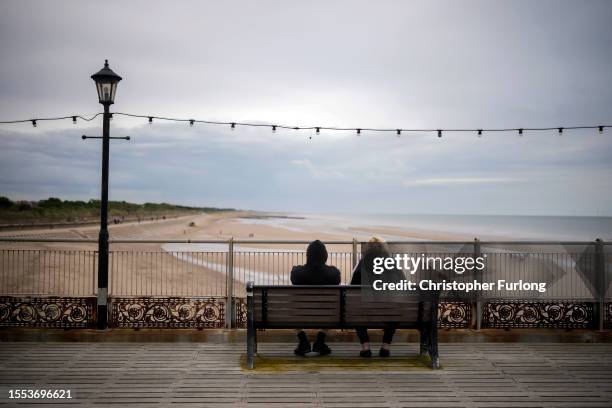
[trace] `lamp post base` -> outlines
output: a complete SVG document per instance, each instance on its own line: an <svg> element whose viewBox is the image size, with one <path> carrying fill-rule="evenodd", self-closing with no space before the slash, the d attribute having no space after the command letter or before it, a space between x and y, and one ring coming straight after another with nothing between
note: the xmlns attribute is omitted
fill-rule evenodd
<svg viewBox="0 0 612 408"><path fill-rule="evenodd" d="M97 329L102 330L106 329L107 327L107 322L108 318L107 313L107 305L98 305L97 308Z"/></svg>

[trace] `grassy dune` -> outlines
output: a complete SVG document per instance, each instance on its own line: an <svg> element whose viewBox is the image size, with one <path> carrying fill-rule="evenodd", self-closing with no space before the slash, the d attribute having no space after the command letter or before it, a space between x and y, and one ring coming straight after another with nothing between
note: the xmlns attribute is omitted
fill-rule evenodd
<svg viewBox="0 0 612 408"><path fill-rule="evenodd" d="M31 224L68 223L80 223L99 220L100 200L79 201L63 200L53 197L38 201L13 201L8 198L0 196L0 224L5 225ZM109 201L109 221L111 222L115 219L122 221L157 218L170 217L194 213L228 211L233 210L210 207L195 207L161 203L150 203L138 204L121 201Z"/></svg>

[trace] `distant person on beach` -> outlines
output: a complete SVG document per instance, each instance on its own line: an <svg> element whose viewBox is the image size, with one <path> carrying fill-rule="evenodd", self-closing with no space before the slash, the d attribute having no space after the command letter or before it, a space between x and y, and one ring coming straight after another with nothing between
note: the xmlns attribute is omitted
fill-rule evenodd
<svg viewBox="0 0 612 408"><path fill-rule="evenodd" d="M385 282L398 282L406 278L401 270L387 270L381 275L374 275L373 268L374 258L381 257L386 258L391 256L387 245L381 237L373 237L365 245L363 252L362 258L354 269L350 284L355 285L369 284L376 279L381 279ZM379 357L389 357L391 344L396 328L391 322L384 330L383 335L383 343L379 351ZM357 327L356 331L363 349L359 352L361 357L372 357L367 327ZM362 276L362 274L368 274L368 276Z"/></svg>
<svg viewBox="0 0 612 408"><path fill-rule="evenodd" d="M341 276L340 272L336 267L325 265L328 258L328 253L324 244L319 240L315 240L308 245L306 256L306 264L293 267L291 273L291 281L293 285L339 285L341 281ZM317 334L316 340L311 347L308 337L303 330L298 330L297 334L299 342L297 348L294 350L295 354L303 356L312 351L317 352L321 355L326 355L331 353L331 349L325 344L326 331L320 330Z"/></svg>

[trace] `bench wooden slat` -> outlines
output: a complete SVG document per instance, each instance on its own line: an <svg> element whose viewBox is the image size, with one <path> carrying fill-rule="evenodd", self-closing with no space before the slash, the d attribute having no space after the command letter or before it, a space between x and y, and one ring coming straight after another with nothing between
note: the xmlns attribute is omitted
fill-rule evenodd
<svg viewBox="0 0 612 408"><path fill-rule="evenodd" d="M286 298L287 299L272 298L267 300L267 304L271 307L273 305L282 307L284 305L293 305L308 304L313 305L338 304L341 302L337 296L335 299L313 300L315 299L299 299L301 298L296 299ZM260 305L263 303L261 302L255 302L256 305Z"/></svg>
<svg viewBox="0 0 612 408"><path fill-rule="evenodd" d="M391 310L389 311L398 310L418 310L419 306L417 303L409 304L405 304L399 303L395 304L383 303L366 303L362 304L355 304L351 305L347 304L345 309L348 311L354 310L358 311L379 310Z"/></svg>
<svg viewBox="0 0 612 408"><path fill-rule="evenodd" d="M347 321L351 319L358 318L367 318L368 316L375 317L387 317L390 319L402 319L407 321L418 320L418 311L409 312L411 311L405 312L397 311L399 312L372 313L349 313L345 314L345 320Z"/></svg>
<svg viewBox="0 0 612 408"><path fill-rule="evenodd" d="M268 319L272 318L273 316L277 317L306 315L313 316L330 316L335 318L335 320L338 320L339 312L339 308L333 309L321 309L312 308L308 309L275 309L269 310L268 315Z"/></svg>
<svg viewBox="0 0 612 408"><path fill-rule="evenodd" d="M387 316L383 317L378 317L374 316L369 318L363 317L347 319L345 324L349 327L363 326L373 328L374 324L399 323L406 322L406 319L399 317L395 319L391 318ZM416 322L408 324L411 327L417 327L419 326Z"/></svg>
<svg viewBox="0 0 612 408"><path fill-rule="evenodd" d="M281 288L276 288L269 292L270 294L274 293L274 296L314 296L323 296L327 295L336 296L338 295L338 289L316 288L316 291L310 288L304 287L279 287ZM260 296L262 291L254 292L254 297Z"/></svg>
<svg viewBox="0 0 612 408"><path fill-rule="evenodd" d="M305 315L296 315L292 316L272 316L268 318L268 324L282 324L295 323L297 328L302 328L301 324L306 323L324 323L337 324L338 321L336 316L319 316L315 315L311 316Z"/></svg>
<svg viewBox="0 0 612 408"><path fill-rule="evenodd" d="M289 296L284 294L280 296L272 293L267 296L267 301L295 301L293 300L302 301L320 302L323 301L339 301L339 297L337 293L333 295L327 295L317 296L313 295L309 296L305 295L293 296ZM256 297L254 302L260 302L262 301L261 297Z"/></svg>

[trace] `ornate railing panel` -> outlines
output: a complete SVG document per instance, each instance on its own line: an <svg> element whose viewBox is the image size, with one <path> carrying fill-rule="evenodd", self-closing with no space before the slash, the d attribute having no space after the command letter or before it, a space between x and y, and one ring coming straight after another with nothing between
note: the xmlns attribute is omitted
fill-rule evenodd
<svg viewBox="0 0 612 408"><path fill-rule="evenodd" d="M443 328L467 328L470 324L472 316L472 309L469 303L457 301L450 301L448 302L440 302L438 306L438 327Z"/></svg>
<svg viewBox="0 0 612 408"><path fill-rule="evenodd" d="M246 298L239 297L235 297L234 300L235 325L235 327L240 328L246 328L247 320L247 311Z"/></svg>
<svg viewBox="0 0 612 408"><path fill-rule="evenodd" d="M117 297L110 300L110 326L122 328L223 328L225 324L225 302L224 298L208 297L202 298L180 297Z"/></svg>
<svg viewBox="0 0 612 408"><path fill-rule="evenodd" d="M441 328L468 328L473 314L470 303L458 302L440 302L438 309L438 317L439 315L438 326ZM237 328L246 328L246 299L244 298L237 297L234 302L235 306L235 322Z"/></svg>
<svg viewBox="0 0 612 408"><path fill-rule="evenodd" d="M562 328L592 328L594 323L594 310L593 303L587 302L559 301L529 301L513 300L503 301L488 301L483 308L483 327L498 328L535 328L539 327Z"/></svg>
<svg viewBox="0 0 612 408"><path fill-rule="evenodd" d="M110 327L135 328L223 328L225 324L225 299L216 297L193 298L185 297L123 297L110 299ZM555 301L500 301L487 302L483 306L483 327L496 328L535 328L539 327L562 328L594 328L595 315L594 304L589 302ZM0 297L0 327L25 327L80 328L92 327L95 323L95 297L41 297L37 298L23 297ZM439 328L468 328L472 317L472 309L470 303L460 302L441 302L439 306ZM246 326L246 304L244 298L238 297L234 299L235 327L242 328ZM605 303L605 327L612 327L612 303Z"/></svg>
<svg viewBox="0 0 612 408"><path fill-rule="evenodd" d="M95 322L96 299L91 297L7 297L0 297L0 327L36 327L59 328L84 328L93 326Z"/></svg>

